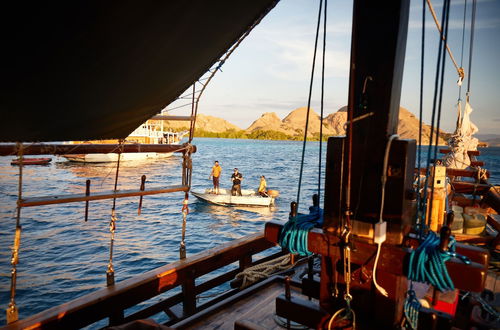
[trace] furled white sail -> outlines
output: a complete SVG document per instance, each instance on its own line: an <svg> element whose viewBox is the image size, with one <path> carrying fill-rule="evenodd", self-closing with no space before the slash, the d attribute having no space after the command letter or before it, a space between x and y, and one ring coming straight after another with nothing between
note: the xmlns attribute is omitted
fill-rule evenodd
<svg viewBox="0 0 500 330"><path fill-rule="evenodd" d="M470 119L470 115L473 110L469 103L466 101L463 117L461 114L461 101L458 104L458 109L459 117L457 121L457 127L454 133L448 141L451 151L443 159L444 165L451 168L464 169L470 166L471 160L467 152L468 151L477 150L478 143L478 139L473 137L474 134L478 132L478 128Z"/></svg>

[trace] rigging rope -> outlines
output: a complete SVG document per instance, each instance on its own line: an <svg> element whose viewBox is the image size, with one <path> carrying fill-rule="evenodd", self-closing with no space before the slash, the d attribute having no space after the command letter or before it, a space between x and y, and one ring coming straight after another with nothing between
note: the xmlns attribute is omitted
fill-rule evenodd
<svg viewBox="0 0 500 330"><path fill-rule="evenodd" d="M469 71L466 97L466 101L469 102L470 90L471 84L472 56L473 52L474 36L475 25L476 5L476 0L473 0L472 12L471 21L470 43L469 52L469 64L468 73Z"/></svg>
<svg viewBox="0 0 500 330"><path fill-rule="evenodd" d="M426 202L428 193L427 189L429 185L429 181L431 166L431 158L432 148L434 151L434 160L437 156L437 145L433 148L434 132L437 136L436 141L439 141L439 131L435 131L436 111L438 100L438 94L439 96L439 111L437 120L438 122L437 127L439 127L440 117L441 112L440 112L442 100L442 94L444 74L444 65L445 61L444 50L444 37L442 36L439 41L437 62L436 65L436 73L435 77L433 101L431 121L430 129L429 146L427 154L427 159L424 189L424 195L421 200L420 211L425 220L425 225L428 226L430 220L425 213ZM449 0L444 0L442 19L445 23L445 30L441 30L441 34L447 33L448 24ZM429 208L432 209L432 199L430 199L430 204ZM432 194L434 191L434 182L432 185Z"/></svg>
<svg viewBox="0 0 500 330"><path fill-rule="evenodd" d="M461 50L460 67L463 68L464 49L465 41L465 34L466 22L467 4L467 0L464 0L464 13L463 18L462 35ZM462 84L459 84L459 88L458 99L460 103L462 91ZM457 119L457 128L459 123L459 122ZM459 117L460 119L460 112L459 110L459 114L458 119ZM469 70L469 74L470 76L470 72Z"/></svg>
<svg viewBox="0 0 500 330"><path fill-rule="evenodd" d="M296 197L297 209L300 205L300 196L302 180L306 146L309 121L310 107L311 103L313 83L314 79L314 75L316 59L318 41L319 31L321 19L321 14L324 1L320 0L318 15L316 30L314 49L310 81L307 106L305 127L304 134L303 144L301 158L301 162L299 178L298 184L297 199Z"/></svg>
<svg viewBox="0 0 500 330"><path fill-rule="evenodd" d="M318 173L318 190L317 192L318 196L318 200L320 200L321 192L321 181L322 153L323 131L324 104L324 88L325 66L326 42L326 34L327 12L327 0L325 0L324 16L323 23L323 39L322 62L321 85L320 110L320 127L319 146L319 150Z"/></svg>
<svg viewBox="0 0 500 330"><path fill-rule="evenodd" d="M111 214L111 219L110 223L109 228L111 235L110 239L110 243L109 260L106 273L107 286L111 286L115 284L114 274L113 259L114 235L115 237L116 223L117 219L116 212L116 196L113 199L113 204ZM120 150L119 148L118 158L115 177L114 188L114 192L116 192L117 188L119 173L121 154L122 156L123 146L124 140L120 138L119 143Z"/></svg>
<svg viewBox="0 0 500 330"><path fill-rule="evenodd" d="M458 66L458 65L452 53L450 48L446 42L447 38L446 34L444 34L443 35L441 26L437 18L437 16L430 0L427 0L428 5L435 22L437 28L440 33L441 39L445 42L445 46L448 53L459 76L459 79L458 84L461 85L465 75L463 68Z"/></svg>
<svg viewBox="0 0 500 330"><path fill-rule="evenodd" d="M231 48L226 53L218 62L219 62L216 68L212 71L210 76L206 80L196 99L194 102L194 92L195 88L194 86L196 82L193 83L193 97L194 105L192 109L192 118L194 118L191 122L190 130L190 134L188 142L191 143L194 136L194 132L196 123L197 112L198 112L199 101L209 83L215 75L217 71L219 71L225 62L251 32L262 20L272 8L268 8L265 12L261 13L261 16L250 26L249 26L245 32Z"/></svg>
<svg viewBox="0 0 500 330"><path fill-rule="evenodd" d="M22 190L23 166L23 144L18 142L17 144L19 164L18 195L16 213L16 227L14 237L14 241L12 249L11 262L11 275L10 298L9 304L6 313L7 324L13 323L18 320L18 308L16 304L15 299L17 279L17 265L19 261L19 254L21 235L22 228L20 222L21 212Z"/></svg>
<svg viewBox="0 0 500 330"><path fill-rule="evenodd" d="M423 109L424 79L425 39L426 8L426 0L422 0L422 25L421 48L421 56L420 79L420 86L419 109L419 135L418 142L417 165L418 173L420 173L421 165L422 141L422 137ZM421 236L422 223L424 219L421 210L420 206L421 200L421 195L417 192L417 219L416 223L420 228L419 232L420 232L419 236ZM420 187L420 175L418 175L417 180L417 187Z"/></svg>

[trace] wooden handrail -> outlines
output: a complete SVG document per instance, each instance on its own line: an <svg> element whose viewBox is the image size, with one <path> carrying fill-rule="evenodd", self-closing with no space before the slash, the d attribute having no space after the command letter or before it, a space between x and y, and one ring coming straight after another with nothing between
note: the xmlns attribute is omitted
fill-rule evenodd
<svg viewBox="0 0 500 330"><path fill-rule="evenodd" d="M143 190L137 189L112 191L110 192L99 192L87 195L85 194L57 195L25 198L20 201L19 206L22 207L29 207L55 204L59 204L107 199L150 195L175 192L185 192L189 191L189 187L184 185L172 185L174 186L149 188Z"/></svg>
<svg viewBox="0 0 500 330"><path fill-rule="evenodd" d="M218 247L172 263L138 276L115 284L40 313L23 320L18 321L6 326L5 329L21 329L28 328L33 329L45 327L72 328L84 327L131 307L185 283L187 279L192 279L202 276L239 260L246 255L253 255L270 248L275 245L265 239L263 233L257 233L234 241L223 244ZM196 289L191 293L197 295Z"/></svg>

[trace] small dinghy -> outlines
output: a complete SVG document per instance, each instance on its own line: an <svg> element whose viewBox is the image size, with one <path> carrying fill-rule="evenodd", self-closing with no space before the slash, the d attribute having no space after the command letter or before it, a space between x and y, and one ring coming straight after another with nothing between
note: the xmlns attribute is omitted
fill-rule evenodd
<svg viewBox="0 0 500 330"><path fill-rule="evenodd" d="M46 165L50 163L52 159L50 158L23 158L22 161L22 165ZM19 158L18 158L11 160L11 165L20 165L21 161Z"/></svg>
<svg viewBox="0 0 500 330"><path fill-rule="evenodd" d="M242 196L231 196L231 189L220 189L220 194L215 194L212 189L205 189L204 192L195 191L191 191L192 194L199 199L213 204L227 206L268 206L273 205L277 194L273 194L273 196L265 197L259 196L255 190L247 190L243 189L241 190Z"/></svg>

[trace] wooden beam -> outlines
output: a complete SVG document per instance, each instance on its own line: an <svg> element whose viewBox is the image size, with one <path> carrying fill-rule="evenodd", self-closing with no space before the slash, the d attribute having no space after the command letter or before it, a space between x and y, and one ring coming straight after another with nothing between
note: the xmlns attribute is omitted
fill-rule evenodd
<svg viewBox="0 0 500 330"><path fill-rule="evenodd" d="M467 152L469 156L478 156L480 155L480 151L478 150L469 150ZM451 152L451 150L446 148L443 148L439 149L439 152L443 154L447 154Z"/></svg>
<svg viewBox="0 0 500 330"><path fill-rule="evenodd" d="M471 161L470 164L471 167L482 167L486 164L482 161Z"/></svg>
<svg viewBox="0 0 500 330"><path fill-rule="evenodd" d="M470 177L475 178L479 177L478 176L478 172L480 172L476 169L462 169L446 168L446 174L449 176ZM424 175L426 174L427 168L420 168L420 173ZM490 172L486 170L485 174L488 179L490 176Z"/></svg>
<svg viewBox="0 0 500 330"><path fill-rule="evenodd" d="M157 120L174 121L191 121L195 119L197 117L193 116L179 116L161 115L157 115L149 119L153 120Z"/></svg>
<svg viewBox="0 0 500 330"><path fill-rule="evenodd" d="M475 194L482 195L486 193L492 188L491 185L487 184L480 184L469 182L463 182L457 181L459 182L451 182L454 192L459 193L471 194Z"/></svg>
<svg viewBox="0 0 500 330"><path fill-rule="evenodd" d="M284 295L281 295L276 298L276 314L282 317L306 326L313 329L324 329L330 315L319 307L318 304L308 300L303 299L299 297L291 296L289 301Z"/></svg>
<svg viewBox="0 0 500 330"><path fill-rule="evenodd" d="M189 186L180 185L174 185L174 186L150 188L142 190L135 189L129 190L122 190L107 192L100 192L88 195L84 194L61 195L55 196L47 196L26 198L22 199L18 206L23 207L28 207L55 204L59 204L108 199L152 195L164 193L181 192L186 192L189 190Z"/></svg>
<svg viewBox="0 0 500 330"><path fill-rule="evenodd" d="M453 258L446 263L450 275L456 288L468 291L477 292L481 292L484 288L487 272L486 265L473 262L469 265L456 258ZM383 244L380 255L378 269L379 270L399 276L406 276L408 258L411 251L409 248L385 244ZM321 230L315 228L308 233L308 250L315 253L335 259L340 259L342 256L342 252L339 246L341 242L338 237L325 233ZM356 247L356 251L351 253L351 259L352 263L359 265L365 264L367 260L371 259L376 252L377 245L353 237L351 240ZM282 227L282 223L271 221L266 223L265 230L265 237L272 242L277 242ZM464 272L468 274L468 277L463 276Z"/></svg>
<svg viewBox="0 0 500 330"><path fill-rule="evenodd" d="M25 144L22 151L23 155L61 155L84 154L107 153L119 153L120 151L128 153L154 152L161 153L182 152L190 148L192 153L196 152L196 147L185 143L180 145L162 144L138 144L126 143L121 146L118 144L93 144L89 143L79 144L51 144L38 143L34 144ZM8 143L10 144L0 144L0 156L17 156L19 152L17 144Z"/></svg>

